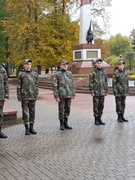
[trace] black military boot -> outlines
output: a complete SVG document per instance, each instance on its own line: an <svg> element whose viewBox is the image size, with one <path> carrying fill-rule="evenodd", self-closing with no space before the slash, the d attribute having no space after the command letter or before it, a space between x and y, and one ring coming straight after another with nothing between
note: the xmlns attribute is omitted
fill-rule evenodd
<svg viewBox="0 0 135 180"><path fill-rule="evenodd" d="M64 125L65 129L71 129L73 128L68 125L68 118L64 118Z"/></svg>
<svg viewBox="0 0 135 180"><path fill-rule="evenodd" d="M123 121L121 115L121 113L118 113L118 122L122 123Z"/></svg>
<svg viewBox="0 0 135 180"><path fill-rule="evenodd" d="M100 125L104 125L106 124L102 121L100 116L99 115L98 120L100 124Z"/></svg>
<svg viewBox="0 0 135 180"><path fill-rule="evenodd" d="M3 133L1 131L2 128L0 126L0 138L4 138L3 139L8 137Z"/></svg>
<svg viewBox="0 0 135 180"><path fill-rule="evenodd" d="M30 130L28 125L25 125L25 135L30 135Z"/></svg>
<svg viewBox="0 0 135 180"><path fill-rule="evenodd" d="M65 130L64 122L63 119L60 119L60 130Z"/></svg>
<svg viewBox="0 0 135 180"><path fill-rule="evenodd" d="M30 133L33 134L37 134L37 133L33 128L33 123L30 123Z"/></svg>
<svg viewBox="0 0 135 180"><path fill-rule="evenodd" d="M124 122L128 122L128 120L124 118L124 113L121 113L121 118L123 121Z"/></svg>
<svg viewBox="0 0 135 180"><path fill-rule="evenodd" d="M95 125L100 125L98 117L95 117Z"/></svg>

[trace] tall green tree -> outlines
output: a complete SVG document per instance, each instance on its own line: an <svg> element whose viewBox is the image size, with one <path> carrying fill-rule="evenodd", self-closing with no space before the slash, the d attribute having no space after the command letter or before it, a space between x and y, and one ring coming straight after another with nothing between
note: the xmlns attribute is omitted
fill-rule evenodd
<svg viewBox="0 0 135 180"><path fill-rule="evenodd" d="M131 50L132 48L132 44L130 38L126 36L122 36L121 34L117 34L116 36L112 36L109 40L110 50L109 55L114 55L118 56L122 54L125 54L126 52Z"/></svg>
<svg viewBox="0 0 135 180"><path fill-rule="evenodd" d="M135 37L135 29L133 27L132 31L131 31L129 36L132 41Z"/></svg>
<svg viewBox="0 0 135 180"><path fill-rule="evenodd" d="M132 44L132 48L135 53L135 29L131 29L133 30L130 32L130 36L129 36L131 40Z"/></svg>
<svg viewBox="0 0 135 180"><path fill-rule="evenodd" d="M6 45L7 41L6 36L4 32L4 27L2 23L3 19L4 20L6 16L6 11L5 10L6 4L5 0L1 0L0 3L0 62L4 62L6 59Z"/></svg>

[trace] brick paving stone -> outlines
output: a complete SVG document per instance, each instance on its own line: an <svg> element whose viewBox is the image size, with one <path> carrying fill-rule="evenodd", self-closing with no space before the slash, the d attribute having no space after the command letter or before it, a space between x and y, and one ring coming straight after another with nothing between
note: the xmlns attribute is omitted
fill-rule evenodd
<svg viewBox="0 0 135 180"><path fill-rule="evenodd" d="M135 170L134 172L135 163L134 159L135 155L135 146L134 148L135 134L134 132L135 126L134 118L135 114L133 107L135 107L135 97L128 96L127 99L126 113L125 114L129 121L128 123L118 123L115 111L115 105L114 96L109 95L105 99L105 107L103 116L103 120L106 122L106 126L95 126L94 122L92 106L92 97L88 94L77 94L75 100L72 101L72 105L71 114L69 120L69 124L74 128L70 131L66 130L63 132L59 130L58 111L57 103L54 100L52 91L48 90L40 89L40 97L37 102L36 111L36 117L35 128L39 134L35 135L25 136L23 123L3 129L3 132L8 135L8 139L4 140L0 140L1 151L0 154L0 180L43 180L126 180L130 180L135 179ZM17 116L21 118L21 106L16 97L16 86L10 85L10 99L5 104L10 108L15 107L18 112Z"/></svg>

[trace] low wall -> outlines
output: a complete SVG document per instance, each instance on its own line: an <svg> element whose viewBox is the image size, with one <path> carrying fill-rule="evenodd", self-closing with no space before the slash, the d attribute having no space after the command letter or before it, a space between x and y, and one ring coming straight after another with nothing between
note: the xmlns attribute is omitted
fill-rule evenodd
<svg viewBox="0 0 135 180"><path fill-rule="evenodd" d="M74 74L90 74L90 73L93 68L91 67L87 67L89 68L85 67L83 68L79 68L73 67L75 68L70 67L69 70ZM108 67L104 67L104 68L107 72L107 74L109 78L112 77L114 71L114 67L110 67L112 66Z"/></svg>

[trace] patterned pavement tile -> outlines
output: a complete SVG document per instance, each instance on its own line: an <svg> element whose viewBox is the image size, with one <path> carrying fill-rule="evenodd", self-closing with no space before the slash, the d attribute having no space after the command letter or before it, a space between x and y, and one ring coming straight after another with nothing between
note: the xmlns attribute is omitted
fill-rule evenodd
<svg viewBox="0 0 135 180"><path fill-rule="evenodd" d="M57 109L58 111L57 103L54 101L52 91L48 90L40 89L40 96L36 106L36 117L35 128L39 134L36 135L24 136L24 128L23 124L13 126L3 129L3 132L8 135L8 139L0 139L0 145L1 149L0 154L0 180L79 180L130 180L135 179L135 148L134 143L135 139L135 135L134 131L135 127L135 114L134 110L135 104L135 96L128 96L127 99L126 113L125 114L129 121L128 123L118 123L115 111L115 105L114 96L108 95L105 100L105 107L103 116L103 120L107 124L104 126L95 126L94 123L92 105L92 97L88 94L77 94L75 100L72 101L71 116L70 114L69 123L73 128L72 130L59 131L59 127L58 114ZM21 116L21 106L16 97L16 86L10 84L10 100L5 103L6 106L17 109L19 119Z"/></svg>

